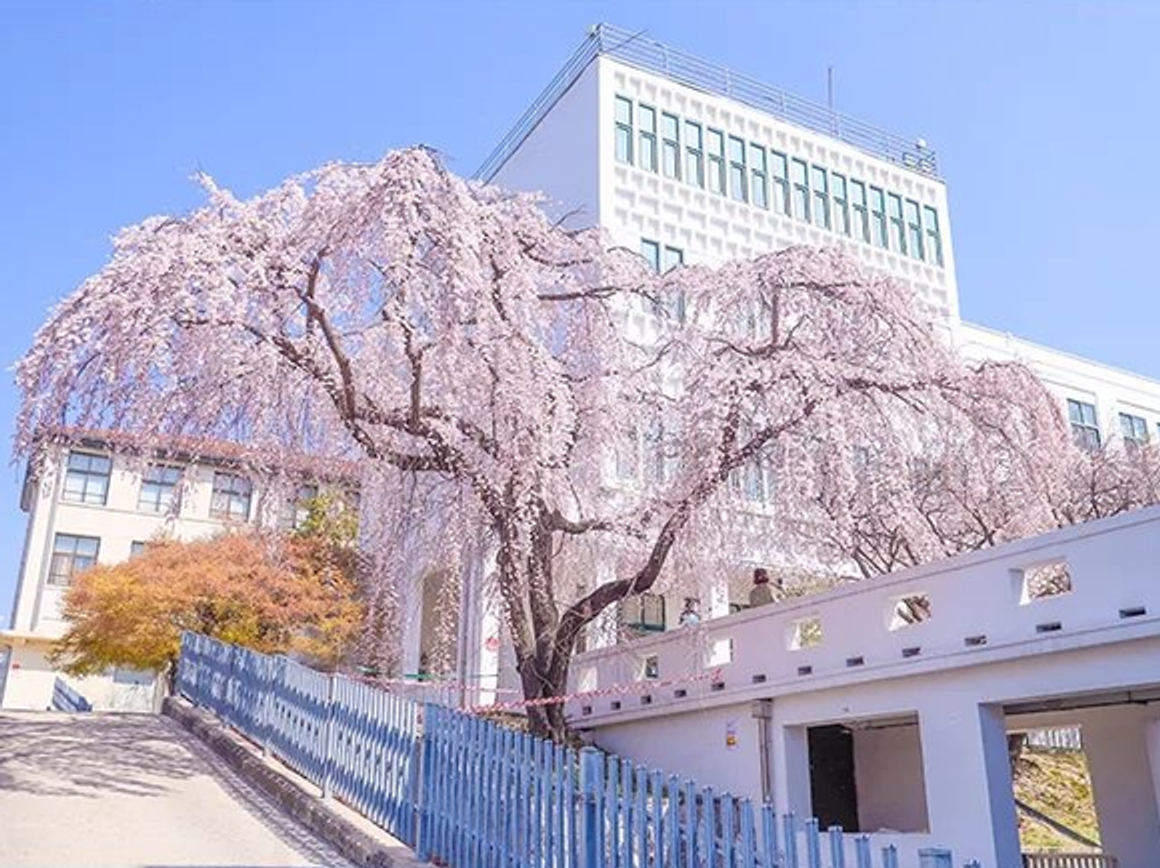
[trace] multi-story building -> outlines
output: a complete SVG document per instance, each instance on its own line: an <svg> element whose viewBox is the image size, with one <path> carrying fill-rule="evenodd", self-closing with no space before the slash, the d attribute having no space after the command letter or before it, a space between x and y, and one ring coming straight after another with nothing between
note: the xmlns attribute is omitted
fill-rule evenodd
<svg viewBox="0 0 1160 868"><path fill-rule="evenodd" d="M163 538L186 540L209 536L246 523L291 530L306 517L307 503L328 487L344 494L356 488L340 467L321 472L317 462L289 462L278 474L254 471L229 444L173 441L161 452L150 452L147 458L121 435L97 432L64 434L46 439L30 461L20 506L29 516L10 629L0 632L0 708L44 709L50 705L54 680L64 676L98 709L147 710L154 705L154 674L122 669L82 679L71 679L54 670L46 655L68 626L61 616L62 599L74 576L97 563L113 564L131 557L152 540Z"/></svg>
<svg viewBox="0 0 1160 868"><path fill-rule="evenodd" d="M1028 363L1059 397L1078 442L1090 447L1120 438L1146 440L1160 436L1160 382L962 321L946 181L939 175L936 152L923 141L895 135L636 34L599 24L477 171L478 180L545 195L545 207L570 225L602 227L612 243L638 250L657 271L693 262L712 266L792 245L838 246L869 268L908 284L967 360L1018 359ZM631 604L630 620L649 630L676 626L680 606L655 595ZM472 675L494 672L497 627L492 623L460 658ZM710 615L723 615L744 598L747 572L741 568L726 586L702 589ZM646 337L655 330L647 310L629 312L625 326ZM769 488L757 477L741 479L745 500L760 501ZM611 461L613 482L629 468L647 464L639 455L635 461ZM411 627L417 634L427 630L420 616Z"/></svg>

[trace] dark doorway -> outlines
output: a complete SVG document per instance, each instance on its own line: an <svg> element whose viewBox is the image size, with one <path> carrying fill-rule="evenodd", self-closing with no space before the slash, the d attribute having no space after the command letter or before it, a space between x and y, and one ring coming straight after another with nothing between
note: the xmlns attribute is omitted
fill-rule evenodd
<svg viewBox="0 0 1160 868"><path fill-rule="evenodd" d="M828 725L808 728L808 748L812 807L813 813L823 830L836 825L848 832L859 832L857 795L855 780L854 749L853 733L842 725Z"/></svg>

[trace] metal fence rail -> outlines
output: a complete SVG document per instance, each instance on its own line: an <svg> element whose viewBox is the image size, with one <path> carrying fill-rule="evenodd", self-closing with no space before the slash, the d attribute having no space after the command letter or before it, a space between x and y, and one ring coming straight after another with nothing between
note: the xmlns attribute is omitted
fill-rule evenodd
<svg viewBox="0 0 1160 868"><path fill-rule="evenodd" d="M1118 863L1115 857L1096 853L1025 853L1023 857L1023 868L1117 868Z"/></svg>
<svg viewBox="0 0 1160 868"><path fill-rule="evenodd" d="M421 705L343 676L321 674L282 657L271 657L193 634L183 636L177 681L178 691L196 705L203 706L319 786L323 795L337 797L418 851L419 858L455 868L833 868L900 868L895 846L874 847L868 835L848 835L836 827L823 831L816 820L774 814L774 810L591 748L570 749L438 704ZM956 868L949 850L919 850L917 868ZM1077 868L1115 868L1106 862L1077 863ZM1053 863L1037 862L1031 868L1057 868Z"/></svg>
<svg viewBox="0 0 1160 868"><path fill-rule="evenodd" d="M52 710L70 712L92 712L92 705L84 696L62 679L57 677L54 682L52 698Z"/></svg>
<svg viewBox="0 0 1160 868"><path fill-rule="evenodd" d="M646 72L651 72L705 92L724 96L804 128L836 138L875 156L931 176L937 176L936 153L915 141L851 117L838 113L827 107L675 49L644 35L603 24L599 24L491 153L476 173L477 178L489 182L560 97L572 86L593 58L602 53Z"/></svg>
<svg viewBox="0 0 1160 868"><path fill-rule="evenodd" d="M1031 748L1039 750L1068 751L1079 751L1083 749L1081 731L1079 727L1061 727L1030 730L1025 734L1026 744Z"/></svg>

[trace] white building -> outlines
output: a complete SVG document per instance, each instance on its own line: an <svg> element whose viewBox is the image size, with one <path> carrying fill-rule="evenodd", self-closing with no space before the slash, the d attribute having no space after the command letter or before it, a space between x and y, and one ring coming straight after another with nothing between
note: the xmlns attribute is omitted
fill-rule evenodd
<svg viewBox="0 0 1160 868"><path fill-rule="evenodd" d="M31 462L20 505L29 517L10 627L0 632L0 708L45 709L51 704L53 682L60 674L53 669L46 656L68 625L61 617L62 598L74 575L97 563L113 564L127 559L155 538L189 539L211 536L248 521L268 527L292 528L306 516L306 502L320 493L320 485L348 492L353 484L339 474L321 475L306 462L278 477L257 473L238 460L225 443L175 443L151 460L143 460L109 433L63 435L45 444ZM147 710L153 708L155 684L151 673L120 669L98 676L76 679L66 677L96 709Z"/></svg>
<svg viewBox="0 0 1160 868"><path fill-rule="evenodd" d="M1160 437L1160 383L1156 381L961 321L946 181L938 176L936 155L924 142L903 138L632 33L600 24L494 151L478 173L480 178L514 189L542 191L573 223L602 226L616 243L639 250L660 269L682 262L714 265L794 244L839 246L870 267L905 282L946 323L954 343L968 359L1020 359L1030 364L1067 405L1077 436L1087 442L1122 437Z"/></svg>

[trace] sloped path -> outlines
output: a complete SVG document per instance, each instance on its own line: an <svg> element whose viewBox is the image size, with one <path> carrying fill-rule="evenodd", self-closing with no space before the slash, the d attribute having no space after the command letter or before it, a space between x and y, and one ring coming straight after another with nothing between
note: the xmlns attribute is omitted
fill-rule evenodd
<svg viewBox="0 0 1160 868"><path fill-rule="evenodd" d="M347 866L351 864L328 845L318 840L214 758L207 748L168 718L140 715L0 713L0 864L9 868L30 868L199 866L203 868L300 868L304 866Z"/></svg>

